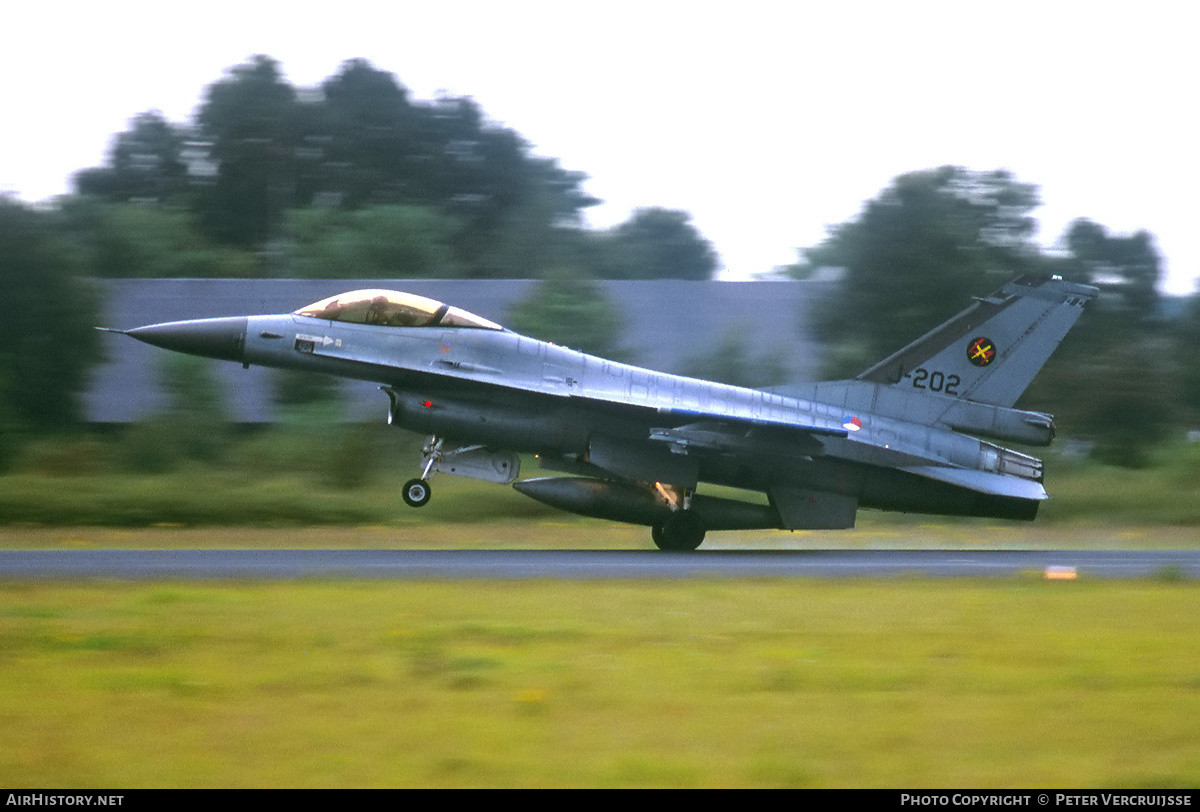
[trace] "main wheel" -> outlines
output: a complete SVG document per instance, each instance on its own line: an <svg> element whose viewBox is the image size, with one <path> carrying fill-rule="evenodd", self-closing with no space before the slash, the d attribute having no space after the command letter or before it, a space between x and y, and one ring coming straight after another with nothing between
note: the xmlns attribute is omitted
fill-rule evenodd
<svg viewBox="0 0 1200 812"><path fill-rule="evenodd" d="M404 502L410 507L417 508L424 506L431 498L431 490L429 484L426 480L417 478L406 482L402 490L402 497Z"/></svg>
<svg viewBox="0 0 1200 812"><path fill-rule="evenodd" d="M694 551L702 544L706 533L702 519L691 510L675 512L660 525L652 526L652 537L658 549L673 551Z"/></svg>

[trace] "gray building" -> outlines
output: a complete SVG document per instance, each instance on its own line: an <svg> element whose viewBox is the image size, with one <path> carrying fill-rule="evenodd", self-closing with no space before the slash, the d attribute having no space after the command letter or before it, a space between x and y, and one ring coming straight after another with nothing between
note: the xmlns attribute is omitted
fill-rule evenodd
<svg viewBox="0 0 1200 812"><path fill-rule="evenodd" d="M768 360L780 366L788 383L814 380L819 366L820 350L807 329L812 303L828 290L828 283L791 281L707 282L640 280L602 282L606 295L622 315L622 360L663 371L686 374L702 365L705 357L736 337L749 362ZM103 325L124 329L147 324L186 319L289 312L339 292L365 288L386 288L407 291L449 303L505 325L514 306L531 294L534 280L335 280L124 279L103 281ZM108 333L103 336L105 361L95 367L84 401L85 414L91 422L126 422L141 419L164 409L169 399L160 382L167 353L128 338ZM229 415L240 422L263 422L272 420L272 370L213 361ZM385 415L386 399L372 383L347 382L343 385L354 415Z"/></svg>

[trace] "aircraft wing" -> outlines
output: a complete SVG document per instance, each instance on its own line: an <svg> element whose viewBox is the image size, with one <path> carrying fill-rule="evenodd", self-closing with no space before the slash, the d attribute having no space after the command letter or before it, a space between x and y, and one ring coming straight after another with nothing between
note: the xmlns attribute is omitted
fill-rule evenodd
<svg viewBox="0 0 1200 812"><path fill-rule="evenodd" d="M780 461L796 460L825 454L822 436L841 437L846 430L794 423L745 418L721 414L688 414L694 419L681 425L677 420L664 420L664 425L654 426L654 417L667 417L669 413L645 407L635 407L641 412L640 419L647 422L646 434L641 440L595 432L589 439L588 463L623 478L638 481L656 481L694 488L698 480L699 466L703 457L713 455L731 455L753 461L775 458Z"/></svg>
<svg viewBox="0 0 1200 812"><path fill-rule="evenodd" d="M716 414L693 416L700 418L683 426L651 428L648 439L666 444L673 452L684 453L693 450L761 456L810 456L823 454L825 449L818 437L844 437L849 433L845 430L789 422L742 418Z"/></svg>
<svg viewBox="0 0 1200 812"><path fill-rule="evenodd" d="M712 414L699 416L697 421L673 428L655 428L650 430L649 439L664 444L677 453L701 452L730 454L757 458L770 457L824 456L892 468L985 494L1041 501L1049 498L1041 482L1023 476L972 469L955 465L920 450L878 446L849 439L848 430L779 422L747 420Z"/></svg>

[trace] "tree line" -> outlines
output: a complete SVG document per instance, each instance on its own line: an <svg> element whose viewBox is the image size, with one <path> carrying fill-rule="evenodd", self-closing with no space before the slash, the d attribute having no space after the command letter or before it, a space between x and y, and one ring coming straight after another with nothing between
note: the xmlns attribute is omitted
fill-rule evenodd
<svg viewBox="0 0 1200 812"><path fill-rule="evenodd" d="M584 191L585 173L563 169L555 159L536 156L517 132L490 121L472 98L442 96L430 101L413 100L397 78L361 59L348 60L316 89L290 86L274 59L257 55L208 87L191 123L173 124L154 111L139 114L114 140L105 165L79 171L74 179L77 196L65 212L94 250L94 270L101 276L201 276L535 278L567 266L588 277L706 279L716 270L717 256L683 212L647 207L613 229L599 232L584 228L583 212L601 202Z"/></svg>
<svg viewBox="0 0 1200 812"><path fill-rule="evenodd" d="M1073 434L1093 438L1095 455L1106 461L1124 465L1144 465L1153 446L1176 427L1200 420L1200 377L1190 359L1189 348L1200 329L1200 298L1193 296L1181 305L1159 294L1163 265L1151 234L1143 230L1130 235L1115 234L1083 217L1072 222L1053 251L1036 244L1033 212L1039 204L1037 188L1005 171L980 172L948 166L901 175L866 205L857 217L832 229L826 241L805 251L789 272L800 279L812 276L821 267L837 267L843 279L817 313L815 329L831 350L826 371L832 378L854 375L953 315L975 296L985 296L1019 274L1052 275L1100 287L1101 293L1018 405L1050 412Z"/></svg>

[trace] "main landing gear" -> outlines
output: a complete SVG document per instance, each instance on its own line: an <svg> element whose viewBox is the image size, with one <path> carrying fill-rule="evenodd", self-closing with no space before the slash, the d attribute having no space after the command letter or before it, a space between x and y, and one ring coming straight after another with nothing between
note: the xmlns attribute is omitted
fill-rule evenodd
<svg viewBox="0 0 1200 812"><path fill-rule="evenodd" d="M652 539L659 549L667 551L695 551L705 539L706 532L703 520L691 510L674 512L663 522L651 528Z"/></svg>
<svg viewBox="0 0 1200 812"><path fill-rule="evenodd" d="M703 520L691 508L692 489L680 488L656 482L656 489L668 504L672 511L664 521L651 527L652 540L659 549L667 551L694 551L700 546L706 536L706 530Z"/></svg>

